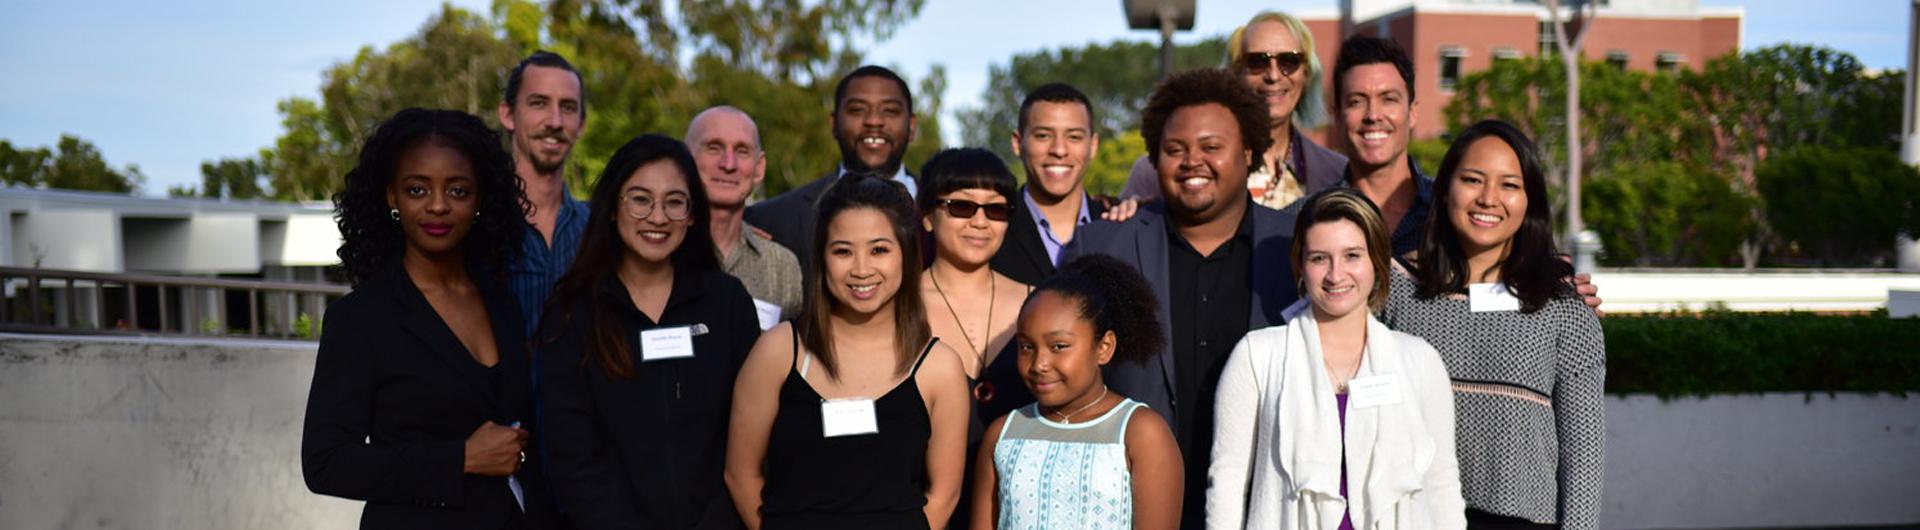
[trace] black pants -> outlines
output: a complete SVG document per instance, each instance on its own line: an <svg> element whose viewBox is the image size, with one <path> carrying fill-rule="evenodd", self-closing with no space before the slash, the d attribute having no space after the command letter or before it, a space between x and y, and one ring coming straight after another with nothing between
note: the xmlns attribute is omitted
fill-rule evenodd
<svg viewBox="0 0 1920 530"><path fill-rule="evenodd" d="M1560 525L1536 523L1520 518L1493 514L1475 509L1468 509L1466 513L1467 525L1468 530L1557 530Z"/></svg>

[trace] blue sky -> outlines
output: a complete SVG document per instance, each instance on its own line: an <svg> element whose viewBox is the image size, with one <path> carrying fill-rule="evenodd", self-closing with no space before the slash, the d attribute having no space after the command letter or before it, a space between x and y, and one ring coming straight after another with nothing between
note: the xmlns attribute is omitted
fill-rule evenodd
<svg viewBox="0 0 1920 530"><path fill-rule="evenodd" d="M149 0L71 0L63 2L0 0L0 118L0 137L20 146L52 145L63 131L92 140L113 165L138 164L148 178L142 193L159 196L172 184L198 184L200 161L253 154L279 135L276 101L292 96L315 97L324 67L349 58L363 45L382 46L413 34L440 5L438 0L339 0L327 2L208 0L157 2ZM886 42L868 48L871 61L895 66L916 81L936 63L946 66L949 84L944 103L949 110L976 104L986 83L989 64L1003 63L1015 53L1123 39L1157 41L1156 33L1128 31L1115 0L928 0L919 17ZM1873 68L1903 68L1907 17L1905 0L1862 0L1837 3L1796 0L1701 0L1704 6L1745 6L1744 46L1750 48L1785 42L1815 43L1850 52ZM1256 11L1275 8L1293 11L1335 8L1335 0L1200 0L1195 30L1175 37L1183 42L1223 33ZM484 13L487 0L460 0L451 3ZM957 139L956 120L948 120L947 138Z"/></svg>

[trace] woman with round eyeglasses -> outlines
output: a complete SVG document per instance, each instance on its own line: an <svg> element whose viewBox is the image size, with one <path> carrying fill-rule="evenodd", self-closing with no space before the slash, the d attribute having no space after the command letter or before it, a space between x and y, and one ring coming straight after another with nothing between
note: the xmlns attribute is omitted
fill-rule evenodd
<svg viewBox="0 0 1920 530"><path fill-rule="evenodd" d="M1273 144L1248 179L1248 186L1256 203L1275 209L1284 208L1306 195L1335 186L1345 177L1347 158L1304 137L1301 130L1319 128L1326 120L1326 109L1321 93L1323 71L1315 50L1315 39L1302 20L1282 11L1261 12L1231 34L1228 41L1228 64L1268 106ZM1157 173L1144 156L1134 165L1122 197L1155 200L1161 195Z"/></svg>
<svg viewBox="0 0 1920 530"><path fill-rule="evenodd" d="M739 281L721 270L708 231L708 203L692 156L680 141L651 133L631 140L614 153L589 199L591 212L576 260L557 286L536 339L540 358L540 395L550 480L566 517L578 528L734 528L740 524L721 478L725 463L724 452L735 377L759 333L753 301Z"/></svg>

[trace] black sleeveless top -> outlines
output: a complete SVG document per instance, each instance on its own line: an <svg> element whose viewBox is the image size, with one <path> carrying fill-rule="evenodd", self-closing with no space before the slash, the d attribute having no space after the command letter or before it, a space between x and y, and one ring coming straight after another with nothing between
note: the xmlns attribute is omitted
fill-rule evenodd
<svg viewBox="0 0 1920 530"><path fill-rule="evenodd" d="M822 398L798 371L798 337L794 337L795 362L780 391L778 413L771 429L765 461L765 483L762 495L763 526L766 530L821 528L927 529L928 523L923 512L928 481L925 459L931 432L931 422L914 376L934 344L930 341L904 380L876 399L874 404L878 433L825 438L821 413Z"/></svg>

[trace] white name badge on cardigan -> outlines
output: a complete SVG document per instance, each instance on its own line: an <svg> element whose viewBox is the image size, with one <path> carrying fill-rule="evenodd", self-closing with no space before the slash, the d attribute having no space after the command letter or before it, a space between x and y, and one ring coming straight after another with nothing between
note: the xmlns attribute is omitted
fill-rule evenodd
<svg viewBox="0 0 1920 530"><path fill-rule="evenodd" d="M695 326L677 326L644 330L640 334L642 358L644 362L694 357L694 351L691 338L698 333ZM699 326L700 331L704 331L704 326Z"/></svg>
<svg viewBox="0 0 1920 530"><path fill-rule="evenodd" d="M845 398L847 399L824 400L821 405L823 436L829 438L833 437L872 434L877 433L877 419L874 399L868 398Z"/></svg>
<svg viewBox="0 0 1920 530"><path fill-rule="evenodd" d="M1510 311L1518 311L1521 306L1520 301L1508 289L1507 285L1503 283L1473 283L1468 286L1470 305L1470 311L1475 312Z"/></svg>
<svg viewBox="0 0 1920 530"><path fill-rule="evenodd" d="M1353 408L1368 408L1396 404L1402 401L1401 378L1396 374L1352 378L1348 383L1349 405Z"/></svg>

